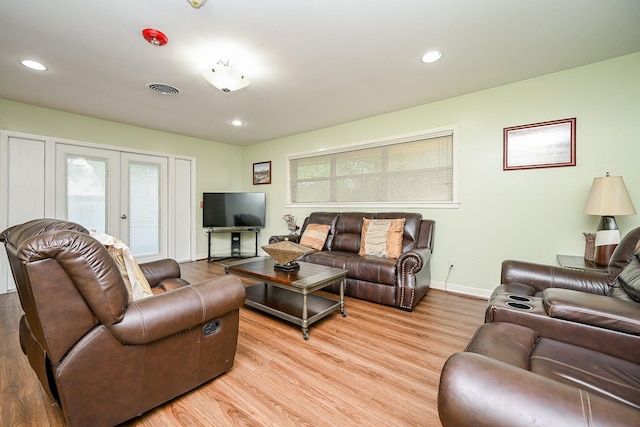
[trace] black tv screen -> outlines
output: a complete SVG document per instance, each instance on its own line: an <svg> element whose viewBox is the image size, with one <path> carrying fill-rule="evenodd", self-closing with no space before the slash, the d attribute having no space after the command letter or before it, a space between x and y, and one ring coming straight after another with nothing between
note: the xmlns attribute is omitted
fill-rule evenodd
<svg viewBox="0 0 640 427"><path fill-rule="evenodd" d="M224 228L246 228L265 227L266 200L265 193L248 193L239 192L235 193L203 193L203 227Z"/></svg>

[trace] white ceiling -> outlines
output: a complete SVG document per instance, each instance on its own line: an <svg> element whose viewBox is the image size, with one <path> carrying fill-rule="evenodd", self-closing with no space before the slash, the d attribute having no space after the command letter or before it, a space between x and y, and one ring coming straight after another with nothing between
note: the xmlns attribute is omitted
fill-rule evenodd
<svg viewBox="0 0 640 427"><path fill-rule="evenodd" d="M184 0L119 0L105 1L50 0L4 1L0 5L0 97L109 120L232 144L245 145L364 118L493 87L640 51L640 0L210 0L200 9L194 9ZM199 72L221 59L228 59L250 79L250 87L226 94L209 85ZM143 39L141 30L150 27L166 33L170 42L164 47L152 46ZM180 96L166 96L148 90L145 85L154 81L180 88ZM50 67L45 73L28 70L18 63L23 58L35 59ZM423 64L419 58L431 48L441 50L445 56L435 64ZM237 117L247 124L239 129L228 123Z"/></svg>

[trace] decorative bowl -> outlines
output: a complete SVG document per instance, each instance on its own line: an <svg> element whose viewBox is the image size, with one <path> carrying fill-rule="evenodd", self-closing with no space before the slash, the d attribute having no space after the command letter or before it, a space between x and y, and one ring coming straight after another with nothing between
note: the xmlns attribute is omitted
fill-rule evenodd
<svg viewBox="0 0 640 427"><path fill-rule="evenodd" d="M274 267L277 270L284 270L286 271L299 269L299 265L296 261L302 256L315 251L313 249L293 242L286 240L280 242L267 245L260 247L277 262Z"/></svg>

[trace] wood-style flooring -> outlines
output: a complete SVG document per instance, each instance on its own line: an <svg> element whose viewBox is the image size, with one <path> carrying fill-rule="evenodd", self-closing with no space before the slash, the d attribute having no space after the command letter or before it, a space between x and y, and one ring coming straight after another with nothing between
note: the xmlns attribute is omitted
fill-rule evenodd
<svg viewBox="0 0 640 427"><path fill-rule="evenodd" d="M238 346L234 367L227 373L125 424L132 426L274 426L440 426L437 411L437 392L441 368L450 355L463 349L477 327L482 325L486 301L430 289L427 296L412 313L346 297L347 318L343 318L338 311L310 327L310 340L304 341L299 327L245 307L241 308ZM0 357L0 426L65 426L61 412L45 395L19 346L18 321L22 313L16 293L0 295L0 333L2 340ZM217 264L199 261L182 264L183 277L193 282L224 274L223 269Z"/></svg>

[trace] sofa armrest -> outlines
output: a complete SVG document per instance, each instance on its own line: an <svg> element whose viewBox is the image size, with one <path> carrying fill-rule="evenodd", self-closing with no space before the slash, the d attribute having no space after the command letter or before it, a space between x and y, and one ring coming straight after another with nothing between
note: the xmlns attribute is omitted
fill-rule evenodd
<svg viewBox="0 0 640 427"><path fill-rule="evenodd" d="M429 265L430 260L431 256L431 251L427 248L417 248L412 250L402 253L398 258L396 265L399 267L404 265L405 267L409 267L413 272L417 272L421 270L425 265Z"/></svg>
<svg viewBox="0 0 640 427"><path fill-rule="evenodd" d="M140 269L152 288L161 282L166 279L173 278L180 278L180 266L174 259L164 259L160 260L139 264Z"/></svg>
<svg viewBox="0 0 640 427"><path fill-rule="evenodd" d="M134 301L127 306L123 320L108 327L114 337L125 345L143 345L197 326L237 309L245 302L245 289L240 279L234 276L223 276L174 290L170 292Z"/></svg>
<svg viewBox="0 0 640 427"><path fill-rule="evenodd" d="M299 243L301 236L302 235L296 234L292 235L275 235L270 237L268 242L271 244L281 242L287 240L288 240L294 243Z"/></svg>
<svg viewBox="0 0 640 427"><path fill-rule="evenodd" d="M501 279L501 284L508 284L518 283L530 286L537 291L542 291L548 288L557 288L572 289L593 294L606 295L610 289L610 285L608 279L608 274L605 272L583 271L553 266L513 260L506 260L502 262Z"/></svg>
<svg viewBox="0 0 640 427"><path fill-rule="evenodd" d="M628 301L610 297L562 289L546 289L543 294L543 301L546 313L551 317L632 334L640 336L640 304L633 301Z"/></svg>
<svg viewBox="0 0 640 427"><path fill-rule="evenodd" d="M427 248L417 248L401 254L396 263L396 271L397 279L396 298L398 308L409 311L412 311L420 300L425 296L430 286L431 278L430 266L431 250Z"/></svg>
<svg viewBox="0 0 640 427"><path fill-rule="evenodd" d="M481 427L505 427L531 425L583 426L587 425L626 426L633 424L637 420L638 412L635 408L574 387L478 354L464 352L455 354L446 362L441 374L438 398L438 411L443 427L470 425Z"/></svg>

